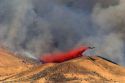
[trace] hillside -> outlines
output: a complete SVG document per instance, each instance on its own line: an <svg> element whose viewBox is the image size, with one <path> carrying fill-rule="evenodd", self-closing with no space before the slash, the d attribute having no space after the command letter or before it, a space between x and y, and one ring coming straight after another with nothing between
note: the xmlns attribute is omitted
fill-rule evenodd
<svg viewBox="0 0 125 83"><path fill-rule="evenodd" d="M3 82L8 83L12 82L13 83L20 83L18 82L25 83L125 83L125 68L120 66L100 57L96 57L96 56L90 58L86 57L82 57L71 60L66 62L60 63L55 63L43 64L35 65L31 63L30 62L17 57L14 54L2 49L0 49L0 83Z"/></svg>

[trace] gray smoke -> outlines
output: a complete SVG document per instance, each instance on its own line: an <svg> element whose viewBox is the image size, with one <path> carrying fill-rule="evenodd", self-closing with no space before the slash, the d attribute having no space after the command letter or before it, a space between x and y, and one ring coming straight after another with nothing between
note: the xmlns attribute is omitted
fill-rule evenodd
<svg viewBox="0 0 125 83"><path fill-rule="evenodd" d="M125 9L124 4L125 6L124 0L118 1L120 0L65 0L10 0L12 1L6 0L0 0L0 39L1 45L2 45L7 47L13 51L21 53L29 57L34 58L39 58L40 55L47 52L60 51L66 51L75 47L82 44L88 44L96 47L97 49L96 48L97 55L101 48L103 50L99 55L112 60L120 64L124 64L124 34L125 28L124 30L125 22L124 16Z"/></svg>
<svg viewBox="0 0 125 83"><path fill-rule="evenodd" d="M125 2L124 0L120 0L118 5L112 6L107 7L109 8L102 8L99 3L96 5L93 13L93 22L101 29L99 34L105 36L103 37L102 38L103 42L101 46L101 48L104 48L104 53L102 54L110 55L110 58L119 63L124 65L125 50L124 47L125 39L124 34L125 36L125 14L124 16L125 10Z"/></svg>

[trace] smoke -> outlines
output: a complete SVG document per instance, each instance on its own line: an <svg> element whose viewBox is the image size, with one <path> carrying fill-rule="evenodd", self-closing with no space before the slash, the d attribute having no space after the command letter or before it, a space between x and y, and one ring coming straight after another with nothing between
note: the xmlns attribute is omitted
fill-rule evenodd
<svg viewBox="0 0 125 83"><path fill-rule="evenodd" d="M124 31L125 21L124 17L125 7L124 8L125 3L124 0L118 1L120 0L65 0L10 0L12 1L6 0L0 0L0 44L7 47L13 51L21 53L25 55L26 56L33 58L37 58L44 53L48 52L61 51L66 51L75 47L80 44L92 44L90 45L97 47L96 52L103 48L103 52L99 55L108 58L120 64L125 64L124 59L124 38Z"/></svg>
<svg viewBox="0 0 125 83"><path fill-rule="evenodd" d="M109 8L102 8L98 3L95 7L93 14L93 20L94 20L93 22L101 29L99 34L103 35L105 37L101 37L104 39L102 39L103 41L102 45L99 46L103 46L100 48L106 48L102 50L104 50L104 51L103 55L104 54L110 55L111 59L113 59L113 61L115 61L123 65L125 64L124 60L125 55L124 51L125 52L124 46L125 42L125 36L124 38L125 32L125 20L124 16L125 18L124 12L125 14L125 2L124 0L120 0L118 5L112 6L107 7Z"/></svg>

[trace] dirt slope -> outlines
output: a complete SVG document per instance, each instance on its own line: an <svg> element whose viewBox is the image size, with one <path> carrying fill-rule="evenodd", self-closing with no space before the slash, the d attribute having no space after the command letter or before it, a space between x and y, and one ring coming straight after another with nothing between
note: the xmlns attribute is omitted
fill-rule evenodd
<svg viewBox="0 0 125 83"><path fill-rule="evenodd" d="M18 73L22 71L24 71L30 68L31 67L33 67L33 64L29 63L22 59L17 57L16 55L12 53L7 50L0 48L0 80L8 76L10 76Z"/></svg>
<svg viewBox="0 0 125 83"><path fill-rule="evenodd" d="M118 65L110 62L100 57L92 57L92 59L91 59L87 57L82 57L71 60L66 62L54 64L55 63L44 64L38 65L34 65L28 62L26 62L22 59L18 58L14 55L6 50L0 49L0 83L4 82L7 83L20 83L18 82L25 83L125 83L125 68Z"/></svg>

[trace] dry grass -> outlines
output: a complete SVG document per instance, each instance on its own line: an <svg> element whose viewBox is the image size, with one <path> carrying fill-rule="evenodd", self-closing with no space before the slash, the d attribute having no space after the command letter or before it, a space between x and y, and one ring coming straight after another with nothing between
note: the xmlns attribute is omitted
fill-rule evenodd
<svg viewBox="0 0 125 83"><path fill-rule="evenodd" d="M125 83L125 68L121 67L118 65L105 60L99 57L93 57L94 61L91 60L86 57L83 57L71 60L66 62L55 64L48 64L34 65L34 63L27 61L27 59L24 60L23 58L18 58L11 53L5 50L1 49L0 50L0 82L6 82L4 83L10 82L14 83L18 82L25 83Z"/></svg>

